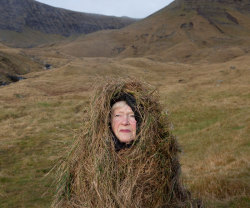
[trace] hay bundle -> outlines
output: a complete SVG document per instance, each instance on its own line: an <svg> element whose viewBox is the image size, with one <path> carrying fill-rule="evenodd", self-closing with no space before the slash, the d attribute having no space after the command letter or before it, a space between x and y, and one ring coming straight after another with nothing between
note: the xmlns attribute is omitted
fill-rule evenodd
<svg viewBox="0 0 250 208"><path fill-rule="evenodd" d="M180 166L177 155L179 148L175 138L169 131L169 124L166 115L162 113L162 109L159 103L156 91L151 87L144 83L129 79L109 79L106 84L96 88L96 93L92 100L90 107L89 114L84 125L84 129L78 139L69 157L66 162L62 164L58 181L58 191L52 206L56 208L67 207L74 208L78 207L99 208L141 208L174 207L199 207L195 203L191 201L189 192L184 189L179 180L180 170ZM110 127L111 100L121 93L128 93L133 95L136 100L136 107L141 117L140 127L134 143L130 148L123 149L117 152L115 148Z"/></svg>

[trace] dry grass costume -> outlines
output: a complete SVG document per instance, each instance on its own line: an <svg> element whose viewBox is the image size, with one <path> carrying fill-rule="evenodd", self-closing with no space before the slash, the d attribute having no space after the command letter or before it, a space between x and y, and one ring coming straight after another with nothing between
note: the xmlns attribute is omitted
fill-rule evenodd
<svg viewBox="0 0 250 208"><path fill-rule="evenodd" d="M52 206L56 208L79 208L147 208L180 207L200 207L200 205L191 200L189 192L184 189L179 180L180 170L180 166L177 155L179 148L176 140L169 131L169 124L166 116L163 112L158 100L156 91L146 84L137 81L125 80L116 80L108 80L106 84L101 87L97 87L95 95L92 100L89 111L82 134L78 139L66 162L61 165L60 174L58 178L58 191ZM137 135L135 141L128 145L119 142L112 132L110 125L111 108L114 103L121 100L125 101L131 108L134 111L137 122Z"/></svg>

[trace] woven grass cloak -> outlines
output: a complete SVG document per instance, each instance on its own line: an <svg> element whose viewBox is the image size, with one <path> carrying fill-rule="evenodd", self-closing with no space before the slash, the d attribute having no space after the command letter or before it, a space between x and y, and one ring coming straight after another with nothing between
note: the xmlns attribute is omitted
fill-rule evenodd
<svg viewBox="0 0 250 208"><path fill-rule="evenodd" d="M68 158L60 167L58 179L58 190L54 201L52 207L57 208L146 208L183 207L200 207L192 201L189 193L182 185L180 181L180 165L178 159L178 153L180 150L175 138L169 131L169 124L167 116L163 111L158 99L157 93L154 88L144 83L129 79L110 79L103 85L96 88L81 135L78 138ZM123 93L128 93L136 98L136 107L141 117L141 121L135 141L130 148L123 149L118 152L115 149L110 126L111 100Z"/></svg>

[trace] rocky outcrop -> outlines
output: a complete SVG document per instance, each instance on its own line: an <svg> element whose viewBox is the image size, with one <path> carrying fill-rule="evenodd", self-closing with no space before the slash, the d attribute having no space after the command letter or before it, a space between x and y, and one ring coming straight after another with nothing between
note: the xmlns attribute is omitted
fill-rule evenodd
<svg viewBox="0 0 250 208"><path fill-rule="evenodd" d="M93 32L104 29L114 29L121 28L129 24L133 23L136 19L126 18L127 17L122 18L100 15L75 12L63 9L53 7L37 2L33 0L1 0L0 15L0 29L5 30L9 30L18 32L22 32L27 27L44 33L59 34L65 36L69 36L75 34L84 34Z"/></svg>
<svg viewBox="0 0 250 208"><path fill-rule="evenodd" d="M235 11L236 11L243 14L250 14L250 1L248 0L177 0L172 3L171 9L183 9L184 12L190 12L195 11L200 15L206 19L213 25L221 32L223 33L223 31L216 25L219 24L228 24L226 25L235 24L239 24L239 23L236 17L235 17L226 10Z"/></svg>
<svg viewBox="0 0 250 208"><path fill-rule="evenodd" d="M196 10L197 8L202 9L206 9L206 10L214 8L214 5L217 4L217 7L218 9L225 8L225 6L228 8L234 8L240 11L241 12L249 12L250 10L250 4L249 0L176 0L173 2L173 6L181 6L186 10Z"/></svg>

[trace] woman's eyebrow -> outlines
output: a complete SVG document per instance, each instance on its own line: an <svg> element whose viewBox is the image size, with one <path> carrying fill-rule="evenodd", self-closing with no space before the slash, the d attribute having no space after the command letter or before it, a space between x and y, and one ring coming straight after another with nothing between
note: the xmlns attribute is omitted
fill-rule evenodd
<svg viewBox="0 0 250 208"><path fill-rule="evenodd" d="M116 112L112 112L115 113L125 113L124 111L118 111ZM133 111L130 111L126 112L126 113L131 114L131 113L134 114L134 112Z"/></svg>
<svg viewBox="0 0 250 208"><path fill-rule="evenodd" d="M124 113L124 111L115 111L117 112L113 112L116 113Z"/></svg>

